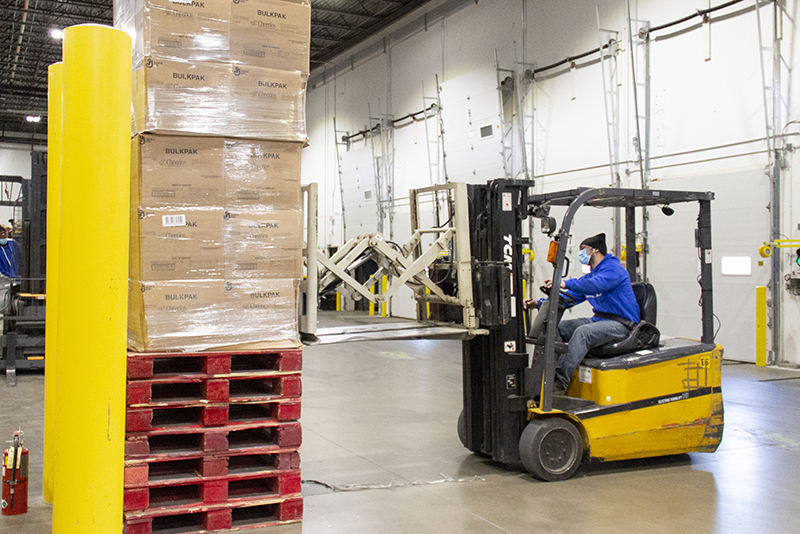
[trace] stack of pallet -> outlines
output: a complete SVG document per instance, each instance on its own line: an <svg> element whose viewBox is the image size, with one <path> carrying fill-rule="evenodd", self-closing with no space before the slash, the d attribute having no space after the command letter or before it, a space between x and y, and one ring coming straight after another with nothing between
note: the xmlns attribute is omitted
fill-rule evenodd
<svg viewBox="0 0 800 534"><path fill-rule="evenodd" d="M300 152L306 140L304 108L310 41L310 0L114 0L115 26L133 36L133 69L130 292L128 321L129 368L125 498L126 533L208 530L299 520L303 515L299 484L300 347L297 320L297 303L302 264Z"/></svg>
<svg viewBox="0 0 800 534"><path fill-rule="evenodd" d="M124 507L126 534L149 534L161 532L201 532L225 529L263 527L301 520L302 506L298 448L300 443L301 350L278 351L212 353L129 353L128 373Z"/></svg>

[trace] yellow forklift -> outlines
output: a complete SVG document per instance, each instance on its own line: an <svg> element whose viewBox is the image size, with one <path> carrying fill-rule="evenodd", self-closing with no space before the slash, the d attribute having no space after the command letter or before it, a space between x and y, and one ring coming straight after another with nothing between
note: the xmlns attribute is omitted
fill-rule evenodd
<svg viewBox="0 0 800 534"><path fill-rule="evenodd" d="M713 318L710 203L714 196L711 192L664 191L608 188L583 188L531 196L528 182L497 180L486 185L470 186L471 251L475 262L504 262L511 278L507 293L511 307L507 323L490 328L490 334L464 341L464 407L458 426L460 440L471 451L507 464L521 463L529 473L544 481L566 480L574 475L582 461L612 461L696 452L715 452L723 436L723 405L721 389L722 346L714 343ZM636 253L627 254L626 262L643 319L624 340L595 349L580 365L564 395L552 395L557 356L567 350L557 333L557 324L568 297L560 293L571 226L579 207L624 208L626 225L626 250L636 251L635 208L662 206L670 214L670 205L695 201L699 206L695 242L702 267L699 279L703 326L700 340L662 337L656 326L656 297L653 285L636 282ZM529 217L540 218L542 231L552 238L548 259L553 265L552 287L546 290L550 301L561 305L547 307L546 316L538 317L540 336L526 337L522 289L522 246L528 242L521 234L521 223ZM553 206L567 207L560 229L549 211ZM533 347L530 357L526 348Z"/></svg>

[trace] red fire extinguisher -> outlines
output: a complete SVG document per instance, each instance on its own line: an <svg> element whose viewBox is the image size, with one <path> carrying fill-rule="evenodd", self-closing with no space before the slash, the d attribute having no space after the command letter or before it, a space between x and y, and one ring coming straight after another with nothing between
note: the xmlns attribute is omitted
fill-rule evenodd
<svg viewBox="0 0 800 534"><path fill-rule="evenodd" d="M17 515L26 513L28 506L28 466L29 450L23 447L21 442L22 430L16 430L11 447L4 451L2 479L2 515Z"/></svg>

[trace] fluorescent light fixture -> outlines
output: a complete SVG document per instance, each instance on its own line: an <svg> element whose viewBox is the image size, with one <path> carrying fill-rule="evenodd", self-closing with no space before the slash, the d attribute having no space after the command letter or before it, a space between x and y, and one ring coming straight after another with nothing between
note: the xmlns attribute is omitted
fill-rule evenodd
<svg viewBox="0 0 800 534"><path fill-rule="evenodd" d="M63 30L56 28L52 28L49 33L51 38L52 38L56 40L62 40L63 38Z"/></svg>
<svg viewBox="0 0 800 534"><path fill-rule="evenodd" d="M721 262L721 274L728 276L750 276L752 273L752 260L750 256L730 256L728 257L722 257Z"/></svg>
<svg viewBox="0 0 800 534"><path fill-rule="evenodd" d="M27 122L38 123L40 122L41 118L40 116L33 116L29 115L25 117Z"/></svg>

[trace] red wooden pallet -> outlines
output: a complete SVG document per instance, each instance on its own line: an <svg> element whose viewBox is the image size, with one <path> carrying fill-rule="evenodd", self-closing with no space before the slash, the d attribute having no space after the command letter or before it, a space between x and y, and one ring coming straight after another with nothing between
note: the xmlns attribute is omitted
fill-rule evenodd
<svg viewBox="0 0 800 534"><path fill-rule="evenodd" d="M154 378L158 377L169 378L189 375L206 377L207 378L220 375L246 374L268 370L279 371L300 371L302 367L302 351L298 349L286 350L258 351L219 353L141 353L129 352L127 360L127 375L129 380Z"/></svg>
<svg viewBox="0 0 800 534"><path fill-rule="evenodd" d="M155 430L173 431L177 429L192 429L250 422L291 421L299 419L301 406L299 399L246 402L234 404L209 404L202 402L181 406L172 406L152 408L128 408L126 415L126 432L145 432Z"/></svg>
<svg viewBox="0 0 800 534"><path fill-rule="evenodd" d="M267 497L283 497L299 495L301 491L300 470L256 475L250 474L198 479L178 484L163 485L124 489L124 512L137 511L166 511L177 512L195 507L199 505L208 504L263 499Z"/></svg>
<svg viewBox="0 0 800 534"><path fill-rule="evenodd" d="M188 406L204 401L210 403L250 402L274 400L278 398L299 397L303 391L300 372L289 372L263 371L257 374L227 378L206 378L191 376L176 376L169 379L163 378L129 381L127 385L127 407L171 406Z"/></svg>
<svg viewBox="0 0 800 534"><path fill-rule="evenodd" d="M294 449L280 449L275 451L252 454L232 451L219 455L206 455L199 453L193 457L177 459L125 459L124 484L126 488L163 486L173 484L195 481L199 478L210 479L216 477L226 477L232 475L256 475L274 473L300 469L300 454Z"/></svg>
<svg viewBox="0 0 800 534"><path fill-rule="evenodd" d="M267 499L256 501L244 501L214 505L204 505L176 513L168 511L159 511L129 512L125 513L124 534L154 534L179 532L183 534L198 534L230 529L239 530L254 528L260 528L301 521L303 512L303 498L290 498L288 499Z"/></svg>
<svg viewBox="0 0 800 534"><path fill-rule="evenodd" d="M193 457L198 453L224 453L228 451L243 451L258 452L290 448L297 448L301 445L302 437L300 422L271 422L230 425L223 427L214 427L194 429L177 429L173 431L154 431L143 433L130 433L126 434L125 451L126 458L172 458Z"/></svg>

